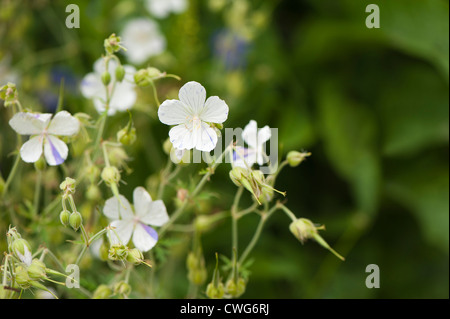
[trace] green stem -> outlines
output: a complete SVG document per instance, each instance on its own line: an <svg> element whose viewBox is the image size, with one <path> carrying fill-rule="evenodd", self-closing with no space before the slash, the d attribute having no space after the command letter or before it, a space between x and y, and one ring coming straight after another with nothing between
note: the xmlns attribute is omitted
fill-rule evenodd
<svg viewBox="0 0 450 319"><path fill-rule="evenodd" d="M41 190L42 180L42 171L40 170L36 170L37 176L37 180L35 185L35 189L33 207L33 216L36 217L38 213L39 209L39 203Z"/></svg>
<svg viewBox="0 0 450 319"><path fill-rule="evenodd" d="M167 184L169 180L169 174L173 164L170 158L168 158L166 165L164 169L161 174L161 178L157 196L158 199L162 199L165 187Z"/></svg>
<svg viewBox="0 0 450 319"><path fill-rule="evenodd" d="M292 211L282 204L277 204L278 208L281 208L288 216L289 217L290 217L293 222L294 220L294 222L298 220L298 219Z"/></svg>
<svg viewBox="0 0 450 319"><path fill-rule="evenodd" d="M242 195L244 189L243 186L240 186L237 191L231 208L232 226L232 254L235 249L236 253L238 250L238 222L239 216L237 215L238 211L239 202Z"/></svg>
<svg viewBox="0 0 450 319"><path fill-rule="evenodd" d="M18 153L10 173L4 185L2 196L5 196L10 185L17 171L21 157L20 158L20 153Z"/></svg>
<svg viewBox="0 0 450 319"><path fill-rule="evenodd" d="M153 81L150 81L150 82L152 89L155 101L158 107L158 109L161 104L158 98L157 90L156 89L155 85Z"/></svg>

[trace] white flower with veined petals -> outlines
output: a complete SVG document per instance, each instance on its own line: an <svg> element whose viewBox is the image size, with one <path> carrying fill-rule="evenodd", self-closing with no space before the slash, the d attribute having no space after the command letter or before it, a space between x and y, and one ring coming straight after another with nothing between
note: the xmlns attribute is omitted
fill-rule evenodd
<svg viewBox="0 0 450 319"><path fill-rule="evenodd" d="M147 10L153 15L158 18L166 18L171 12L176 13L180 13L186 10L188 5L187 0L147 0L146 3Z"/></svg>
<svg viewBox="0 0 450 319"><path fill-rule="evenodd" d="M246 126L243 131L242 136L243 139L249 147L247 148L238 146L233 154L233 160L232 162L234 166L239 166L245 168L250 168L253 164L257 163L262 166L265 162L264 158L266 155L263 146L271 137L271 132L269 126L266 126L258 130L257 121L251 120Z"/></svg>
<svg viewBox="0 0 450 319"><path fill-rule="evenodd" d="M124 53L129 61L134 64L141 64L147 61L147 59L163 52L166 47L166 40L160 31L158 25L152 19L140 18L129 21L124 28L121 34L121 38L123 45L128 49Z"/></svg>
<svg viewBox="0 0 450 319"><path fill-rule="evenodd" d="M78 120L66 111L58 112L51 120L52 114L46 113L34 113L20 112L15 114L9 122L10 126L18 133L22 135L33 135L30 139L22 145L20 152L22 160L28 163L36 162L41 156L43 152L46 160L48 164L53 166L62 164L68 156L68 146L56 136L71 136L77 134L79 130L80 124Z"/></svg>
<svg viewBox="0 0 450 319"><path fill-rule="evenodd" d="M117 67L117 62L111 58L108 65L108 71L111 76L111 81L107 88L110 94L111 94L108 112L108 115L114 115L118 111L125 111L130 108L135 104L137 97L135 90L134 77L136 70L133 66L128 65L124 65L125 75L124 79L120 82L116 82L113 90L113 84L115 77L115 71ZM93 99L94 105L98 112L101 113L105 111L105 104L107 95L105 87L101 80L101 76L105 70L105 65L104 60L101 58L94 63L94 71L86 75L81 82L80 89L84 97L91 99Z"/></svg>
<svg viewBox="0 0 450 319"><path fill-rule="evenodd" d="M102 213L112 221L110 225L115 229L107 234L112 245L119 244L127 245L131 238L134 246L142 252L148 251L154 247L158 239L158 235L156 231L148 225L161 226L168 222L169 218L164 204L162 200L153 201L149 193L142 187L136 187L133 193L134 211L125 196L119 195L119 199L114 197L107 199Z"/></svg>
<svg viewBox="0 0 450 319"><path fill-rule="evenodd" d="M167 100L162 103L158 110L158 115L161 122L168 125L177 125L169 131L169 138L175 148L179 150L190 149L195 148L201 151L209 152L215 148L218 138L217 134L213 128L207 123L222 123L227 119L229 109L226 103L217 96L209 97L206 101L206 90L202 85L193 81L185 84L179 91L179 100Z"/></svg>

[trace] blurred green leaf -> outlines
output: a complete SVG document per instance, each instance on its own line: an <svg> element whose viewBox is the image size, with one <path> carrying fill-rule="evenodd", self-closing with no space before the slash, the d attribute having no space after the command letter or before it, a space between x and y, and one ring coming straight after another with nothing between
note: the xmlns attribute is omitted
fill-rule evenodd
<svg viewBox="0 0 450 319"><path fill-rule="evenodd" d="M320 134L322 135L325 151L331 164L340 175L350 183L358 208L368 213L372 213L376 210L378 194L381 176L380 162L376 149L377 127L372 110L363 105L359 105L344 95L343 90L338 87L335 82L326 82L319 90L319 116Z"/></svg>

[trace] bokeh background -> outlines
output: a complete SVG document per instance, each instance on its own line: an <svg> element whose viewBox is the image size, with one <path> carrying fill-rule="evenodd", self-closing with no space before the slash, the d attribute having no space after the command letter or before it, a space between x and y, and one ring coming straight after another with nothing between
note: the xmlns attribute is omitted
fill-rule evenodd
<svg viewBox="0 0 450 319"><path fill-rule="evenodd" d="M246 298L449 298L449 82L449 2L442 0L383 0L371 1L339 0L190 0L186 11L157 19L145 9L143 1L92 1L0 0L0 86L10 81L17 83L22 105L50 113L56 108L61 79L64 78L64 107L71 112L95 113L91 103L81 96L78 84L103 52L103 40L114 32L120 34L127 21L140 17L156 20L167 42L166 51L135 67L153 66L181 77L181 82L169 78L157 83L161 100L176 95L181 84L193 80L203 83L209 95L218 95L231 107L225 127L244 127L250 120L279 129L280 155L290 150L308 150L313 155L299 167L284 169L275 188L287 191L287 205L297 215L328 226L322 236L348 260L342 262L313 242L301 245L288 230L289 220L281 211L271 218L254 252ZM158 121L155 104L150 89L138 88L139 100L132 112L139 137L136 146L128 150L133 159L121 190L129 199L134 187L151 183L147 177L164 167L166 156L161 149L169 128ZM229 167L222 165L212 179L204 202L200 202L198 210L204 213L228 209L236 188L227 178ZM210 278L216 252L230 252L230 224L225 222L203 236L203 245ZM8 125L9 113L3 106L0 110L0 171L5 178L11 168L14 134ZM177 297L184 297L187 282L183 256L166 261L177 271L164 285ZM80 29L67 29L65 6L72 2L80 6ZM378 264L381 274L380 289L368 289L365 285L367 264ZM380 9L380 29L368 29L365 24L368 3L377 3ZM240 222L240 243L249 242L258 220L250 216ZM16 198L32 198L33 186L25 168ZM108 120L109 133L125 125L128 115L124 112ZM3 235L12 221L1 211L0 230ZM53 238L42 229L36 228L29 231L51 242ZM204 166L194 164L188 167L185 178ZM166 194L168 208L173 194L173 190ZM251 203L247 193L244 202ZM5 249L3 237L0 248Z"/></svg>

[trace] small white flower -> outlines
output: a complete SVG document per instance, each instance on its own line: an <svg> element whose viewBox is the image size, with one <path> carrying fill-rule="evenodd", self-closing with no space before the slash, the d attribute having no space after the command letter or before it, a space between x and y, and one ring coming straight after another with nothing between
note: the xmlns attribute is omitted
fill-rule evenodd
<svg viewBox="0 0 450 319"><path fill-rule="evenodd" d="M22 160L28 163L36 162L41 156L43 151L47 163L52 166L62 164L68 156L68 146L56 136L71 136L78 133L80 125L78 120L66 111L58 112L51 120L52 114L46 113L32 113L22 112L16 113L9 122L10 126L18 133L22 135L33 135L30 139L22 145L20 152Z"/></svg>
<svg viewBox="0 0 450 319"><path fill-rule="evenodd" d="M185 84L179 91L179 100L167 100L162 103L158 110L158 115L161 122L168 125L177 125L169 130L169 138L175 148L179 150L190 149L195 148L201 151L209 152L215 148L218 138L217 134L213 128L207 123L222 123L227 119L229 109L226 103L216 96L209 97L206 101L206 90L202 85L193 81Z"/></svg>
<svg viewBox="0 0 450 319"><path fill-rule="evenodd" d="M147 10L154 16L158 18L166 18L171 12L176 13L181 13L186 10L188 5L187 0L147 0L146 3Z"/></svg>
<svg viewBox="0 0 450 319"><path fill-rule="evenodd" d="M266 126L258 130L257 121L251 120L246 126L243 131L242 136L243 139L249 147L247 148L236 146L236 150L233 154L233 160L232 162L234 166L239 166L245 168L251 168L252 164L258 163L259 165L263 165L265 161L264 157L266 156L263 146L271 137L271 132L269 126Z"/></svg>
<svg viewBox="0 0 450 319"><path fill-rule="evenodd" d="M124 53L129 61L134 64L142 64L149 58L163 52L166 47L166 40L160 31L158 25L151 19L140 18L129 21L124 28L121 35L122 43L128 49Z"/></svg>
<svg viewBox="0 0 450 319"><path fill-rule="evenodd" d="M111 76L111 81L107 88L109 94L112 94L109 105L108 115L114 115L118 111L124 111L131 108L135 104L137 96L135 91L134 74L136 71L134 67L129 65L124 65L125 76L122 82L116 82L113 89L113 83L115 79L115 71L117 67L117 62L111 58L108 65L108 71ZM105 111L105 104L107 95L105 87L101 80L101 76L105 70L105 65L104 60L101 58L94 63L94 71L86 75L81 82L80 89L84 97L91 99L93 99L94 105L98 112L101 113Z"/></svg>
<svg viewBox="0 0 450 319"><path fill-rule="evenodd" d="M158 239L158 235L156 231L148 225L161 226L168 222L169 218L164 204L162 200L153 201L149 193L142 187L136 187L133 193L134 211L125 196L119 195L119 199L115 197L109 198L105 203L103 211L104 215L108 217L112 221L110 225L116 229L107 233L111 244L111 245L120 244L127 245L131 238L135 247L143 252L148 251L154 247Z"/></svg>

